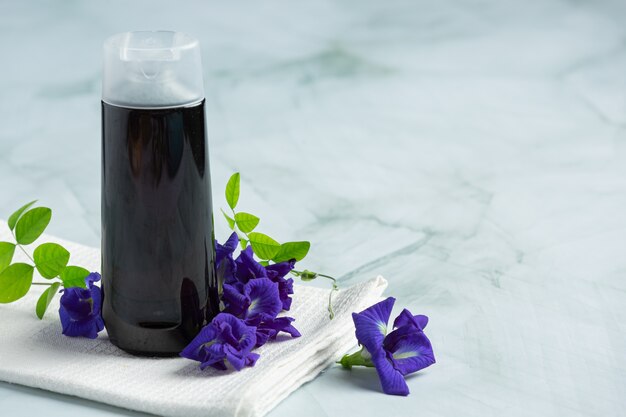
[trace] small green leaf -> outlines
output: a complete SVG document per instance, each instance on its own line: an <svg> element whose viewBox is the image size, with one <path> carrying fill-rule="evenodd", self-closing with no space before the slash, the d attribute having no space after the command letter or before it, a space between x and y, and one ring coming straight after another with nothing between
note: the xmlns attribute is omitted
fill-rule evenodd
<svg viewBox="0 0 626 417"><path fill-rule="evenodd" d="M49 223L51 218L52 213L51 209L44 207L39 207L30 210L23 214L16 224L15 230L15 234L17 242L22 245L26 245L35 241L43 232Z"/></svg>
<svg viewBox="0 0 626 417"><path fill-rule="evenodd" d="M262 266L267 266L269 265L269 261L265 260L263 260L259 262Z"/></svg>
<svg viewBox="0 0 626 417"><path fill-rule="evenodd" d="M246 249L248 242L248 240L240 236L239 238L241 249L244 250Z"/></svg>
<svg viewBox="0 0 626 417"><path fill-rule="evenodd" d="M240 173L237 172L231 176L226 186L225 193L226 201L233 210L236 206L239 198L240 190Z"/></svg>
<svg viewBox="0 0 626 417"><path fill-rule="evenodd" d="M60 282L55 282L48 288L43 292L37 302L36 307L36 312L37 316L40 320L44 318L43 317L48 307L53 299L56 295L61 284Z"/></svg>
<svg viewBox="0 0 626 417"><path fill-rule="evenodd" d="M228 224L231 230L234 230L235 224L235 220L228 215L223 209L220 209Z"/></svg>
<svg viewBox="0 0 626 417"><path fill-rule="evenodd" d="M77 287L86 288L85 279L90 273L87 269L77 266L68 266L60 273L60 278L63 282L65 288Z"/></svg>
<svg viewBox="0 0 626 417"><path fill-rule="evenodd" d="M261 233L253 232L248 234L253 251L260 259L264 260L268 260L273 258L277 254L280 249L281 245L276 241L270 237Z"/></svg>
<svg viewBox="0 0 626 417"><path fill-rule="evenodd" d="M24 263L14 263L3 270L0 274L0 303L10 303L23 297L27 293L31 286L32 282L34 267Z"/></svg>
<svg viewBox="0 0 626 417"><path fill-rule="evenodd" d="M38 270L42 277L49 279L53 278L59 275L66 266L69 260L71 254L63 247L55 243L45 243L38 246L34 251L33 256L37 270Z"/></svg>
<svg viewBox="0 0 626 417"><path fill-rule="evenodd" d="M30 207L35 203L37 202L37 199L26 204L20 208L11 215L8 220L8 225L11 231L14 229L16 224L22 213Z"/></svg>
<svg viewBox="0 0 626 417"><path fill-rule="evenodd" d="M8 242L0 242L0 272L10 265L15 251L15 244Z"/></svg>
<svg viewBox="0 0 626 417"><path fill-rule="evenodd" d="M258 224L260 220L258 217L248 213L243 212L235 213L235 220L240 230L246 234L251 232L255 229Z"/></svg>
<svg viewBox="0 0 626 417"><path fill-rule="evenodd" d="M272 259L274 262L278 263L294 259L297 261L300 261L307 255L310 248L310 242L306 241L302 241L298 242L287 242L282 244L279 251Z"/></svg>

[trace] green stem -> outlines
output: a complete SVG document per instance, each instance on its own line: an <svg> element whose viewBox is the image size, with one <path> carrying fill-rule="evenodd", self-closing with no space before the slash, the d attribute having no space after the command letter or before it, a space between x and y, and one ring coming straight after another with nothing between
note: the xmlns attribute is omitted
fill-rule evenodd
<svg viewBox="0 0 626 417"><path fill-rule="evenodd" d="M29 259L34 263L36 263L35 262L31 255L27 252L26 251L20 244L16 244Z"/></svg>
<svg viewBox="0 0 626 417"><path fill-rule="evenodd" d="M329 317L331 320L334 319L335 314L333 309L332 302L332 297L334 292L338 291L338 287L336 283L333 283L333 285L329 295L328 305Z"/></svg>
<svg viewBox="0 0 626 417"><path fill-rule="evenodd" d="M332 280L335 283L338 281L333 277L323 274L318 273L317 275L321 277L327 278Z"/></svg>
<svg viewBox="0 0 626 417"><path fill-rule="evenodd" d="M334 292L339 290L337 283L337 279L331 276L310 271L303 271L293 270L291 271L295 276L300 277L304 274L313 276L308 280L313 279L317 277L321 277L326 278L332 280L332 286L331 290L329 294L328 302L328 306L329 318L332 320L335 316L335 315L332 303L332 299Z"/></svg>
<svg viewBox="0 0 626 417"><path fill-rule="evenodd" d="M35 262L31 255L23 248L21 244L17 243L17 240L15 234L13 230L11 230L11 232L13 236L16 241L16 246L19 247L22 252L34 263L36 263Z"/></svg>
<svg viewBox="0 0 626 417"><path fill-rule="evenodd" d="M353 366L361 366L372 367L374 366L371 360L369 353L365 351L364 346L359 351L349 354L344 355L341 360L336 362L337 363L341 364L344 368L349 369ZM362 354L365 352L365 355Z"/></svg>
<svg viewBox="0 0 626 417"><path fill-rule="evenodd" d="M39 282L33 282L32 285L47 285L49 286L54 284L54 282L47 283Z"/></svg>

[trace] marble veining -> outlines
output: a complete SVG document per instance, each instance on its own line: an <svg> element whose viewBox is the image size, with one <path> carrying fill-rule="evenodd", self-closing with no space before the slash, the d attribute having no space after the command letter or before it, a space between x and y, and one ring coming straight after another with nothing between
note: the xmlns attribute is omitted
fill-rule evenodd
<svg viewBox="0 0 626 417"><path fill-rule="evenodd" d="M398 416L626 416L626 260L626 25L626 3L620 0L576 1L338 1L294 2L275 0L218 2L1 2L0 45L3 55L0 77L0 215L4 219L21 203L36 198L55 209L50 233L88 245L99 246L100 214L100 61L102 39L119 31L158 28L188 31L200 39L203 50L215 207L225 206L220 190L234 170L243 172L241 207L261 216L260 229L281 240L308 238L314 245L304 267L334 274L345 286L381 273L390 280L388 293L397 296L399 305L430 316L428 331L439 363L407 380L412 393L407 399L383 396L373 373L362 369L347 372L335 367L297 391L272 412L271 416L393 415ZM45 410L47 416L140 415L115 408L26 388L0 384L0 407L19 417ZM227 237L226 225L216 218L218 238Z"/></svg>

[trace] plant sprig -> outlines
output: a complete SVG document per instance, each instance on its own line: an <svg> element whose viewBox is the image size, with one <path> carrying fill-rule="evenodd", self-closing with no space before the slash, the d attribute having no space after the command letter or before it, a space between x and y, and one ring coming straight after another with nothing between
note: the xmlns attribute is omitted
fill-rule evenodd
<svg viewBox="0 0 626 417"><path fill-rule="evenodd" d="M250 244L255 255L260 259L260 263L265 266L294 259L299 262L304 259L310 250L310 241L297 241L280 243L268 235L254 231L260 222L260 218L250 213L236 211L240 193L240 173L238 172L232 175L228 181L225 190L225 198L231 212L230 216L224 209L220 209L230 229L238 234L242 250ZM334 312L332 304L332 299L334 292L338 291L337 280L331 276L305 270L292 270L291 274L299 278L303 281L310 281L318 277L322 277L332 280L332 288L329 294L328 310L330 319L334 318Z"/></svg>
<svg viewBox="0 0 626 417"><path fill-rule="evenodd" d="M74 287L85 287L85 279L90 272L82 267L69 265L70 255L69 251L57 243L42 243L35 248L31 255L25 247L35 242L43 233L49 224L52 216L51 208L41 207L30 208L38 201L34 200L17 209L8 219L8 225L15 242L0 241L0 303L11 303L20 299L26 295L33 285L45 285L50 286L41 295L37 302L35 310L38 318L42 319L49 305L59 291L62 284L64 288ZM33 264L17 262L12 263L16 248L20 249ZM35 268L47 282L33 282Z"/></svg>

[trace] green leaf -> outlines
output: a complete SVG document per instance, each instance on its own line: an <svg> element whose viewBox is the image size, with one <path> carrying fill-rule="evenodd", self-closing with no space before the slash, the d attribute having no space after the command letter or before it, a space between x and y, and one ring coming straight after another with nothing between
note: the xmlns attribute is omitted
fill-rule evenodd
<svg viewBox="0 0 626 417"><path fill-rule="evenodd" d="M60 282L55 282L48 288L43 292L37 302L36 307L36 314L39 319L43 319L43 317L48 307L53 299L56 295L61 284Z"/></svg>
<svg viewBox="0 0 626 417"><path fill-rule="evenodd" d="M15 250L15 244L8 242L0 242L0 272L6 268L11 263Z"/></svg>
<svg viewBox="0 0 626 417"><path fill-rule="evenodd" d="M300 261L307 255L310 248L310 242L306 241L301 241L297 242L287 242L282 244L279 251L272 259L274 262L278 263L294 259L297 261Z"/></svg>
<svg viewBox="0 0 626 417"><path fill-rule="evenodd" d="M231 230L234 230L235 224L235 220L228 215L223 209L220 209L228 224Z"/></svg>
<svg viewBox="0 0 626 417"><path fill-rule="evenodd" d="M241 249L244 250L246 249L248 242L248 240L240 236L239 238Z"/></svg>
<svg viewBox="0 0 626 417"><path fill-rule="evenodd" d="M51 218L52 213L51 209L44 207L39 207L30 210L23 214L16 224L15 233L17 242L22 245L26 245L35 241L43 232L49 223Z"/></svg>
<svg viewBox="0 0 626 417"><path fill-rule="evenodd" d="M10 303L23 297L27 293L31 286L32 282L34 267L24 263L14 263L3 270L0 274L0 303Z"/></svg>
<svg viewBox="0 0 626 417"><path fill-rule="evenodd" d="M65 288L77 287L86 288L85 279L90 273L87 269L77 266L68 266L60 273L60 278L63 282Z"/></svg>
<svg viewBox="0 0 626 417"><path fill-rule="evenodd" d="M14 229L16 224L22 213L30 207L35 203L37 202L37 199L26 204L20 208L11 215L8 220L8 225L11 231Z"/></svg>
<svg viewBox="0 0 626 417"><path fill-rule="evenodd" d="M67 265L71 254L65 248L58 244L54 243L45 243L38 246L35 250L33 254L35 265L42 277L49 279L53 278L59 275Z"/></svg>
<svg viewBox="0 0 626 417"><path fill-rule="evenodd" d="M280 249L281 245L276 241L270 237L261 233L253 232L248 234L253 251L260 259L264 260L268 260L273 258L277 254Z"/></svg>
<svg viewBox="0 0 626 417"><path fill-rule="evenodd" d="M236 206L239 198L240 190L240 173L234 173L230 178L226 186L225 193L226 201L233 210Z"/></svg>
<svg viewBox="0 0 626 417"><path fill-rule="evenodd" d="M254 230L258 224L260 220L258 217L248 213L243 212L235 213L235 220L240 230L246 234Z"/></svg>

